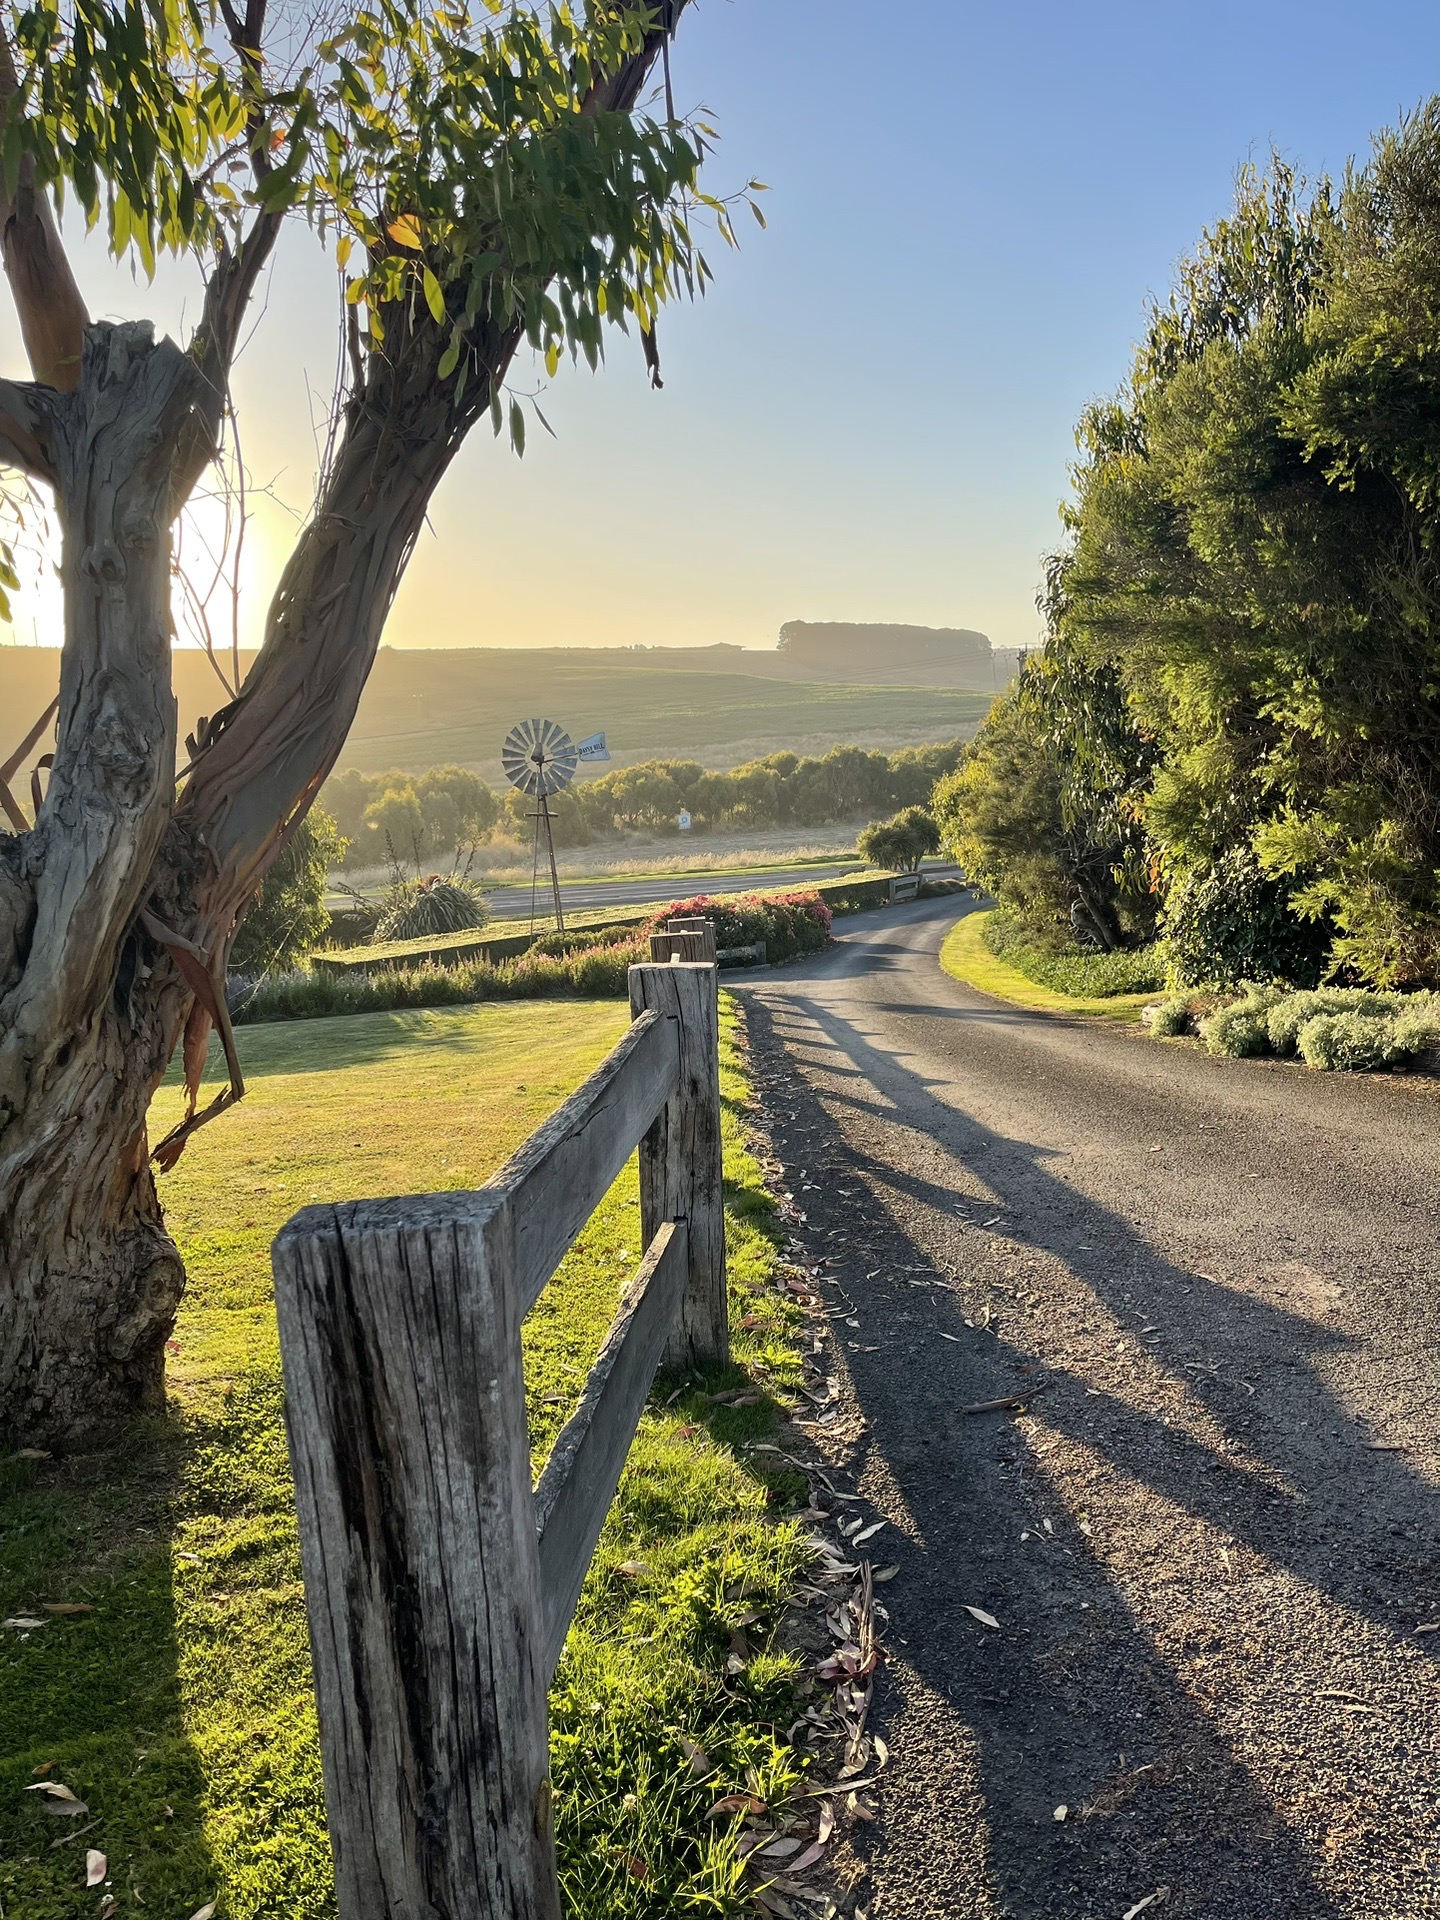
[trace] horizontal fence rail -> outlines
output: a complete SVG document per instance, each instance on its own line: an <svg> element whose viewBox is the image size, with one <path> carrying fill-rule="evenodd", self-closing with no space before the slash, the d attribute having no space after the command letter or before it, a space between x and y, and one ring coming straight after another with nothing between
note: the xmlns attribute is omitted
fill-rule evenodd
<svg viewBox="0 0 1440 1920"><path fill-rule="evenodd" d="M546 1692L658 1364L718 1364L728 1357L715 965L676 960L630 970L632 1027L598 1069L485 1186L473 1191L305 1208L282 1229L272 1254L340 1920L558 1920L559 1900L549 1802ZM577 1406L532 1489L521 1341L521 1322L638 1144L644 1251Z"/></svg>

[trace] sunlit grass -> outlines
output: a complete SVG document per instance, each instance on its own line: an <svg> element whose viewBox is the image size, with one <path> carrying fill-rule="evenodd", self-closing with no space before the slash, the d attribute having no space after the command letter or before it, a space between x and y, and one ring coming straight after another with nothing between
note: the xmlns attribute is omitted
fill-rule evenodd
<svg viewBox="0 0 1440 1920"><path fill-rule="evenodd" d="M942 968L963 983L1021 1006L1058 1012L1083 1013L1132 1022L1139 1019L1140 1009L1158 997L1154 991L1097 997L1069 995L1037 982L989 951L983 936L987 913L971 913L962 918L945 938L939 957Z"/></svg>
<svg viewBox="0 0 1440 1920"><path fill-rule="evenodd" d="M623 1006L569 1001L374 1015L245 1030L241 1042L250 1090L244 1109L200 1133L166 1185L167 1210L192 1274L171 1357L171 1418L139 1428L115 1455L56 1464L11 1460L0 1467L0 1615L72 1600L95 1610L0 1639L0 1897L7 1920L93 1920L101 1893L84 1888L85 1849L104 1851L119 1913L185 1919L218 1894L222 1920L321 1920L333 1907L268 1258L269 1242L286 1216L308 1201L478 1185L599 1060L626 1024ZM755 1376L782 1392L797 1376L788 1310L770 1287L769 1205L743 1137L733 1013L727 1012L725 1131L737 1355L746 1369L706 1383L665 1382L674 1404L648 1412L601 1543L552 1697L557 1828L570 1910L589 1917L747 1911L727 1823L705 1820L709 1805L750 1773L782 1792L792 1764L772 1728L785 1723L792 1664L767 1644L803 1554L796 1531L771 1517L776 1494L736 1458L733 1442L769 1430L774 1406L716 1407L707 1393ZM526 1327L527 1396L537 1465L567 1414L641 1248L633 1161L587 1228ZM71 1822L49 1817L26 1788L39 1768L66 1782L91 1810ZM726 1675L732 1630L750 1636L744 1670ZM696 1773L682 1740L704 1751L714 1774ZM179 1097L166 1089L157 1118L164 1125Z"/></svg>

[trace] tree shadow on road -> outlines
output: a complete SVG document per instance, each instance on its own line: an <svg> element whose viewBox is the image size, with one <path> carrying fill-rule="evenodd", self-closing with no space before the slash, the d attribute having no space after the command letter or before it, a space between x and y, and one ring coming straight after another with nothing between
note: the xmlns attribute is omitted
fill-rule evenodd
<svg viewBox="0 0 1440 1920"><path fill-rule="evenodd" d="M1218 1920L1327 1920L1359 1909L1336 1905L1314 1831L1337 1807L1277 1810L1275 1775L1261 1781L1243 1751L1266 1738L1225 1702L1198 1699L1193 1677L1236 1636L1228 1571L1216 1565L1210 1613L1193 1608L1203 1577L1177 1581L1167 1603L1193 1612L1160 1649L1153 1592L1139 1611L1111 1579L1103 1553L1064 1514L1074 1489L1048 1465L1033 1436L1086 1449L1101 1477L1123 1476L1244 1557L1249 1578L1289 1575L1317 1597L1315 1633L1334 1633L1336 1609L1393 1634L1409 1631L1433 1602L1433 1491L1394 1453L1374 1452L1311 1363L1348 1343L1335 1324L1166 1261L1124 1218L1057 1178L1043 1149L995 1134L817 999L792 988L747 995L752 1042L776 1081L786 1162L812 1170L817 1191L804 1232L812 1255L839 1252L859 1321L847 1367L868 1428L854 1471L876 1468L897 1487L914 1522L891 1603L912 1713L951 1744L949 1821L983 1823L993 1894L906 1880L907 1861L945 1858L892 1792L879 1883L893 1877L907 1915L1114 1918L1163 1885L1166 1913ZM1135 1355L1120 1368L1125 1392L1094 1389L1080 1357L1033 1333L1020 1300L1003 1296L998 1335L970 1325L957 1287L914 1282L913 1269L933 1269L940 1221L953 1232L958 1194L982 1200L1008 1242L1061 1262L1076 1348L1104 1332ZM958 1409L1033 1384L1040 1369L1048 1383L1031 1436ZM1265 1667L1283 1648L1250 1648L1256 1700L1286 1680ZM977 1226L965 1230L963 1263L994 1261L998 1243ZM1001 1633L976 1627L967 1603L1001 1613L988 1594L1005 1595ZM1047 1513L1062 1524L1059 1535L1022 1547L1017 1536ZM878 1154L863 1139L877 1123L897 1132ZM1399 1888L1404 1867L1392 1856L1383 1883ZM1374 1838L1379 1853L1407 1842L1394 1832ZM917 1689L942 1705L939 1715L914 1705ZM1192 1676L1188 1687L1171 1664L1179 1649ZM1368 1756L1350 1746L1360 1776Z"/></svg>

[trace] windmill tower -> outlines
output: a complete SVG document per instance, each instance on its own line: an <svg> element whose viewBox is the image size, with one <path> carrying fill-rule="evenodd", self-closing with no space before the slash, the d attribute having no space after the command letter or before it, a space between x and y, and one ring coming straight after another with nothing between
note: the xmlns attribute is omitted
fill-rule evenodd
<svg viewBox="0 0 1440 1920"><path fill-rule="evenodd" d="M577 749L566 732L550 719L530 719L515 725L507 736L501 750L502 767L511 785L536 800L534 853L532 867L532 932L535 920L542 828L548 857L557 930L563 930L563 915L548 799L569 787L580 761Z"/></svg>

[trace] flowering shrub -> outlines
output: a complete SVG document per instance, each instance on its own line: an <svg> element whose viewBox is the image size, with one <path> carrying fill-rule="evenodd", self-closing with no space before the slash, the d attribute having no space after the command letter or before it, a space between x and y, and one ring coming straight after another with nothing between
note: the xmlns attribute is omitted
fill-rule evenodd
<svg viewBox="0 0 1440 1920"><path fill-rule="evenodd" d="M670 920L704 918L714 925L718 950L765 943L767 963L778 963L821 951L829 940L832 917L829 907L813 889L772 895L700 896L659 907L644 930L645 934Z"/></svg>

